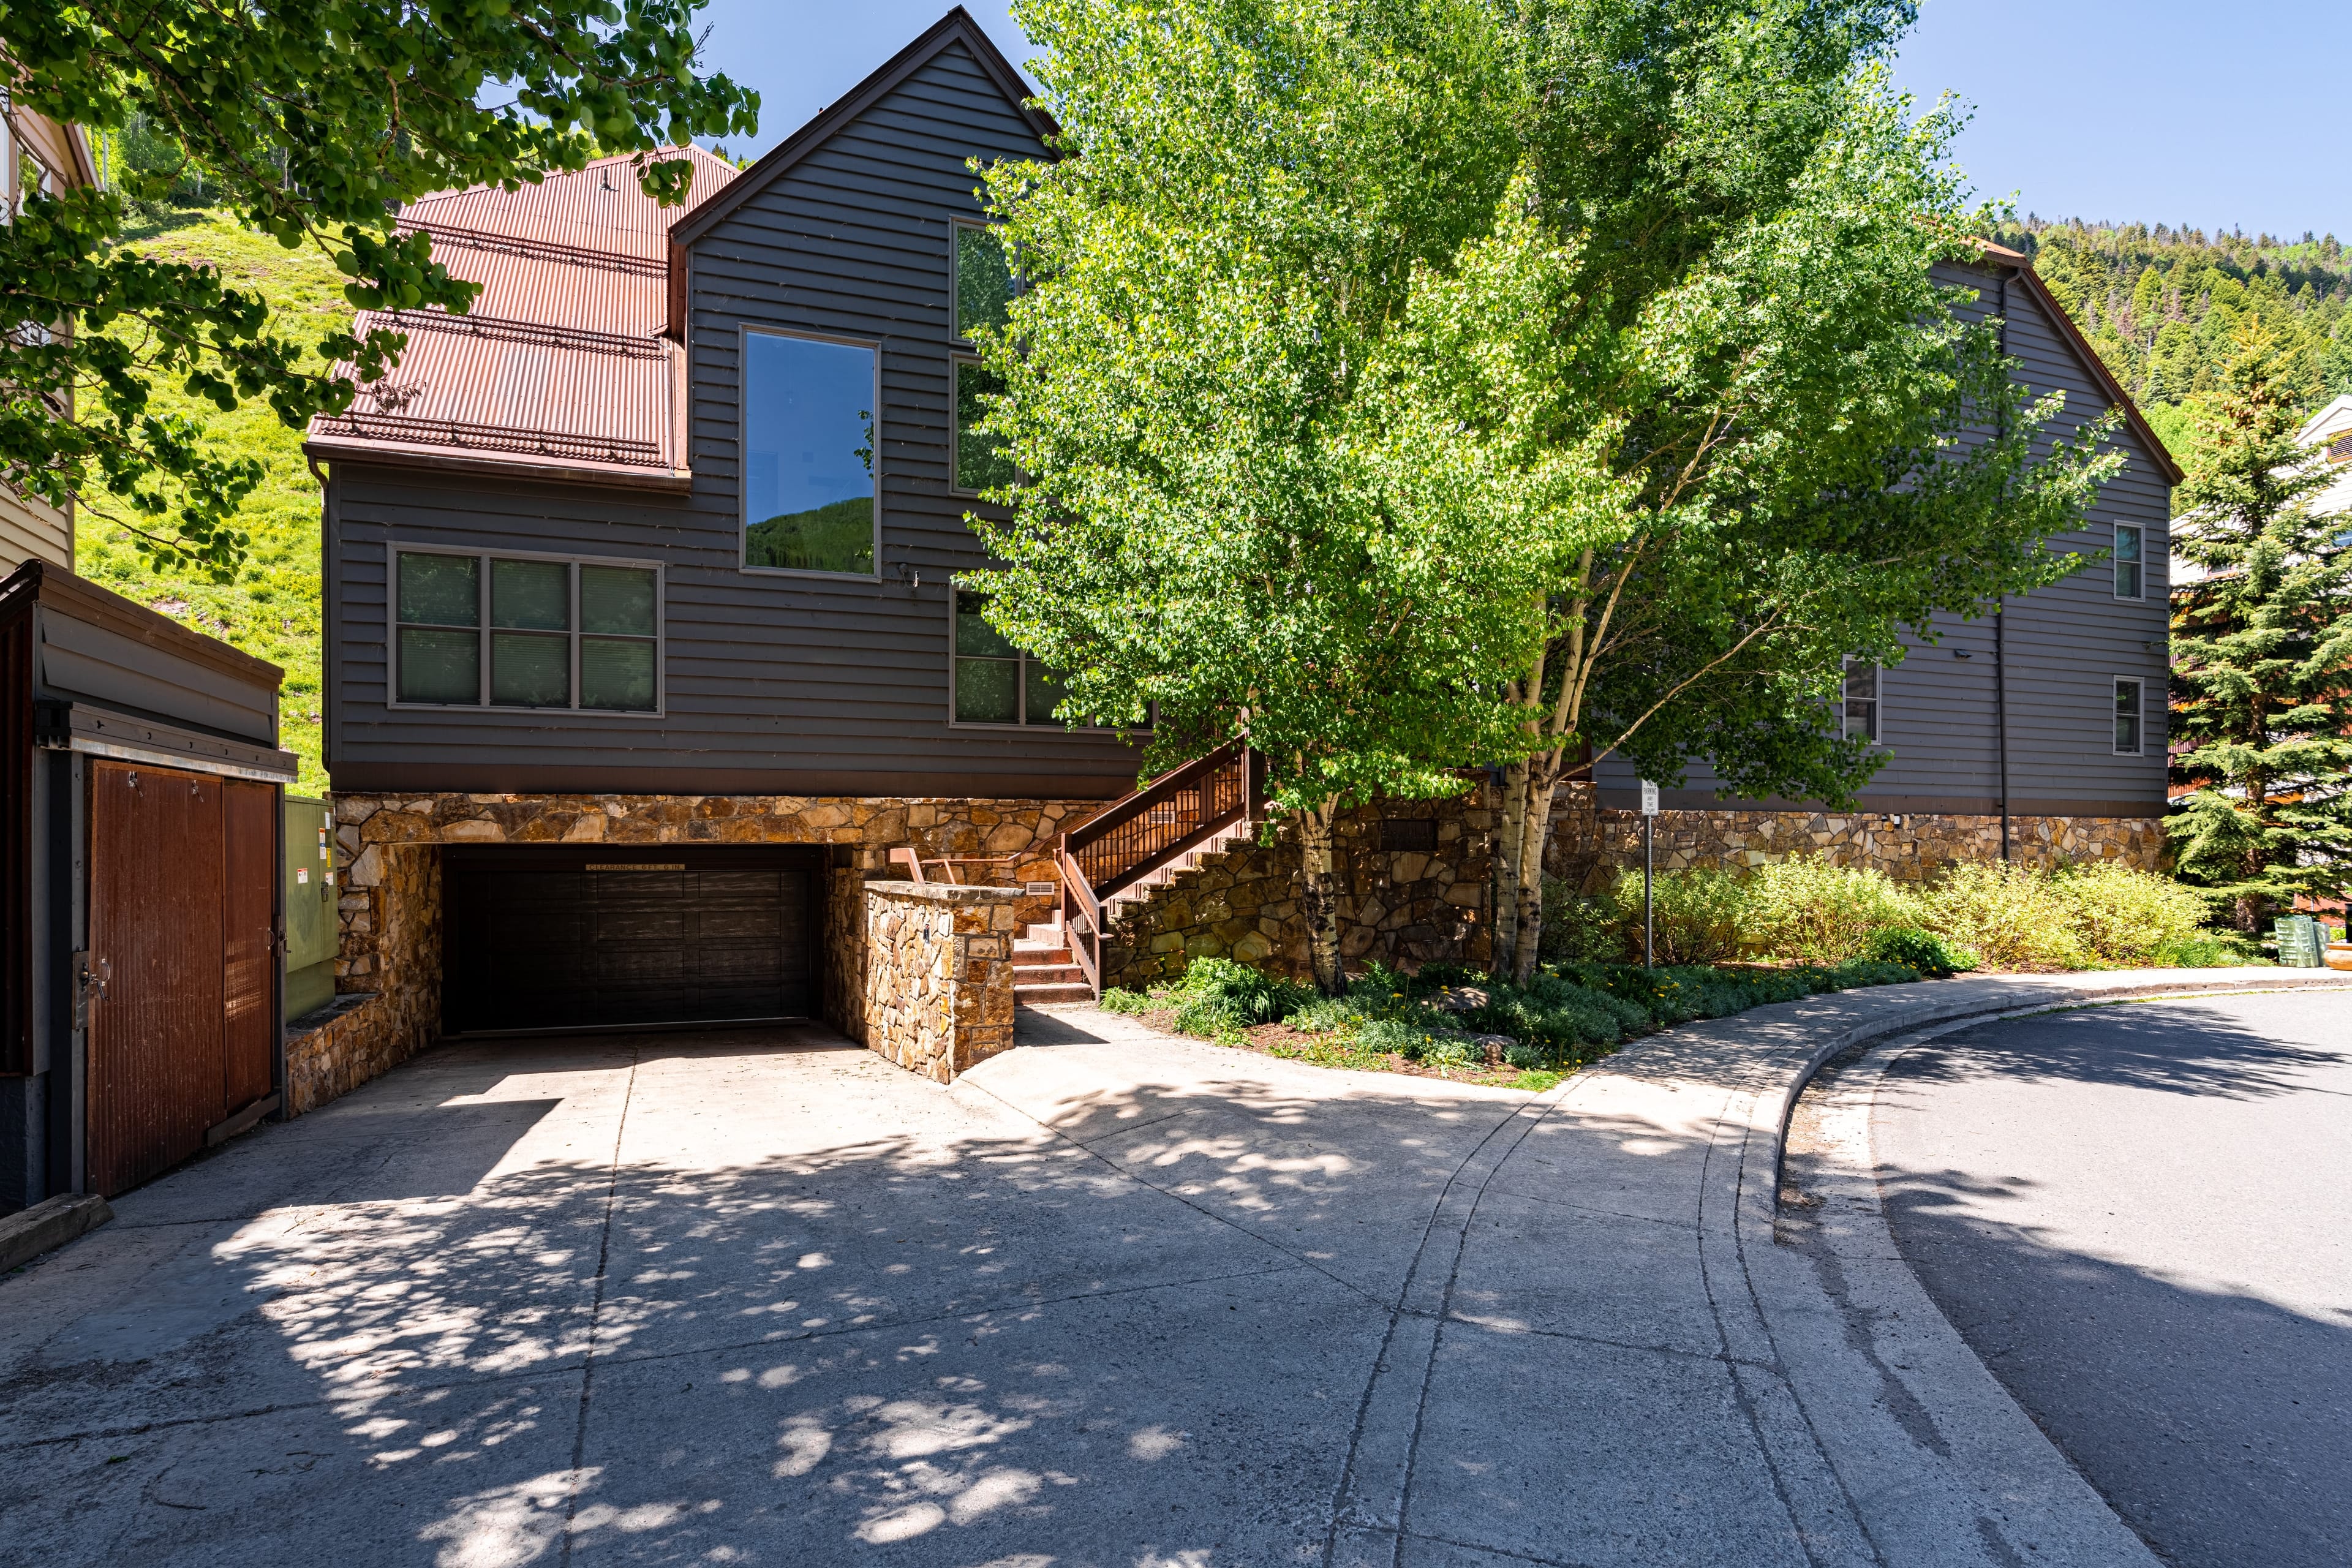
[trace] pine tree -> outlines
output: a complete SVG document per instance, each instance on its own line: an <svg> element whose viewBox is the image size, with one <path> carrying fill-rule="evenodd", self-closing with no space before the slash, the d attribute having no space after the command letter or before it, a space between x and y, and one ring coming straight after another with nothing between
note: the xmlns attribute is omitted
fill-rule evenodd
<svg viewBox="0 0 2352 1568"><path fill-rule="evenodd" d="M2173 591L2173 779L2200 787L2179 803L2168 826L2178 867L2185 879L2210 887L2234 905L2235 925L2251 932L2299 895L2336 898L2352 877L2352 550L2347 550L2346 518L2315 516L2311 498L2331 479L2326 461L2296 445L2294 394L2282 379L2282 343L2259 320L2241 323L2218 389L2198 400L2195 453L2177 497L2174 552L2206 573Z"/></svg>

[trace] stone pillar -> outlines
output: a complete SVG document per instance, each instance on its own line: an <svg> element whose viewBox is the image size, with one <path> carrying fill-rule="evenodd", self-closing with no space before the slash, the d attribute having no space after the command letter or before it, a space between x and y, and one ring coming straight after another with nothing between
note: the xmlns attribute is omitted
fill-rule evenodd
<svg viewBox="0 0 2352 1568"><path fill-rule="evenodd" d="M865 882L862 1038L867 1047L901 1066L942 1083L1013 1045L1014 1009L1011 955L1020 889L878 880Z"/></svg>

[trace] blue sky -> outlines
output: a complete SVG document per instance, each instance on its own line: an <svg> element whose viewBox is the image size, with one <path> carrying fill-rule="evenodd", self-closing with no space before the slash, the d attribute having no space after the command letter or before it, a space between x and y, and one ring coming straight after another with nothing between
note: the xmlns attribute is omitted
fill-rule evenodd
<svg viewBox="0 0 2352 1568"><path fill-rule="evenodd" d="M1976 107L1958 155L1982 196L2016 196L2021 212L2270 231L2292 239L2307 229L2352 240L2352 118L2347 106L2343 0L1923 0L1921 23L1901 52L1896 80L1924 101L1952 89ZM701 17L712 28L705 61L763 94L761 137L736 152L762 152L854 84L945 12L944 0L875 0L816 5L716 0ZM982 2L967 6L1017 65L1034 52L1003 5Z"/></svg>

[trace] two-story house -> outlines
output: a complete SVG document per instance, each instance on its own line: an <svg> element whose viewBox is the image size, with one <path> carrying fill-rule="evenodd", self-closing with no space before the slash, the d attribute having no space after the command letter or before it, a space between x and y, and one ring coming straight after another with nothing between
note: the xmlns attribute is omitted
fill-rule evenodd
<svg viewBox="0 0 2352 1568"><path fill-rule="evenodd" d="M513 194L473 189L421 201L403 215L455 271L485 286L470 314L398 313L411 345L395 376L312 429L307 449L326 471L327 737L345 868L343 986L379 994L346 1049L353 1082L446 1031L635 1026L824 1015L856 928L844 892L895 850L1003 858L991 875L1051 889L1058 837L1136 785L1133 738L1055 723L1052 677L993 634L950 575L986 563L963 521L993 458L966 429L981 384L968 328L1003 303L1010 279L975 195L972 162L1043 155L1054 129L1013 68L959 8L748 169L698 153L688 206L656 209L619 159ZM2159 734L2122 744L2122 712L2160 731L2162 588L2105 566L2005 616L2009 676L1998 696L1990 644L1884 672L1849 705L1898 752L1885 798L1902 814L1991 811L1999 731L2017 821L2066 812L2153 818L2163 807ZM1484 813L1475 795L1351 827L1353 952L1405 957L1477 949L1486 896ZM1281 962L1297 947L1280 849L1249 848L1200 892L1131 900L1101 978L1130 977L1210 952ZM2030 373L2082 393L2074 417L2122 397L2011 258L1988 258L1983 309L2009 308ZM2136 425L2133 478L2115 490L2088 542L2161 563L2167 458Z"/></svg>

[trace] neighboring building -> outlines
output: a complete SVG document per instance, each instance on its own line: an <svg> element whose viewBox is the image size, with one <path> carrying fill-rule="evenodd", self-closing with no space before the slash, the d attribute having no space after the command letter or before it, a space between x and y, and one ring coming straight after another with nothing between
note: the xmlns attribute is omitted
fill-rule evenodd
<svg viewBox="0 0 2352 1568"><path fill-rule="evenodd" d="M514 194L471 190L417 203L404 220L435 234L436 258L487 287L469 315L400 314L413 345L392 382L312 430L307 451L326 465L327 751L345 864L342 984L374 998L289 1062L296 1107L331 1096L447 1031L828 1016L846 1025L866 970L858 891L894 851L1002 858L991 875L1024 885L1032 921L1053 907L1056 840L1134 786L1134 738L1051 723L1052 681L987 627L950 574L987 564L963 521L992 457L959 428L978 385L965 323L1002 304L1010 282L975 195L971 160L1043 156L1054 128L981 29L959 9L746 171L701 154L686 210L656 209L620 159ZM1874 811L1997 814L2005 733L2009 798L2024 837L2056 821L2114 823L2135 856L2162 807L2163 533L2169 461L2136 418L2123 441L2134 462L2081 542L2137 542L2137 581L2105 564L2008 612L2007 728L1997 722L1993 649L1985 629L1892 672L1855 702L1897 753ZM1206 952L1302 963L1285 849L1220 847L1214 824L1252 799L1246 770L1226 769L1139 823L1159 853L1177 853L1179 817L1211 855L1129 895L1100 952L1104 981L1135 980ZM1476 797L1362 813L1342 826L1349 956L1409 960L1483 951L1487 813ZM2014 349L2086 419L2122 396L2014 257L2000 253L1977 275L1989 311L2008 290ZM1759 802L1743 832L1803 808Z"/></svg>
<svg viewBox="0 0 2352 1568"><path fill-rule="evenodd" d="M1806 849L1880 865L1898 877L1924 878L1954 858L2011 858L2040 863L2117 858L2151 869L2160 858L2166 804L2170 489L2182 477L2173 458L2021 254L1988 245L1981 267L1938 268L1944 281L1977 290L1976 311L2006 317L2006 346L2036 393L2065 393L2060 432L2070 434L2119 406L2125 420L2113 443L2129 460L2076 531L2053 540L2051 548L2102 556L2071 576L1974 620L1938 614L1935 647L1906 637L1906 658L1893 668L1848 671L1844 724L1885 749L1887 760L1846 811L1799 800L1718 801L1706 769L1694 768L1683 789L1664 791L1658 831L1661 865L1752 864ZM1637 780L1631 763L1609 758L1597 769L1601 808L1609 815L1603 860L1619 865L1638 861ZM1572 865L1556 834L1556 869L1583 875L1592 868Z"/></svg>
<svg viewBox="0 0 2352 1568"><path fill-rule="evenodd" d="M2339 395L2315 413L2297 433L2297 445L2317 451L2317 459L2332 467L2336 476L2333 483L2312 498L2312 510L2321 516L2352 515L2352 395Z"/></svg>
<svg viewBox="0 0 2352 1568"><path fill-rule="evenodd" d="M99 174L85 135L79 126L63 125L13 106L0 120L0 221L12 221L26 191L37 189L46 193L98 184ZM70 514L25 495L0 480L0 574L27 560L39 560L72 571L74 533Z"/></svg>

